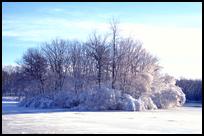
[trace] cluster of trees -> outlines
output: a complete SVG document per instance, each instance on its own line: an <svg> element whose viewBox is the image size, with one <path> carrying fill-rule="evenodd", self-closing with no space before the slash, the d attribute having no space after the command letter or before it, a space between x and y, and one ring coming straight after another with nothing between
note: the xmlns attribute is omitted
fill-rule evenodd
<svg viewBox="0 0 204 136"><path fill-rule="evenodd" d="M176 81L176 85L177 85L182 88L183 92L187 95L186 96L187 101L202 101L202 80L198 80L186 79L181 79Z"/></svg>
<svg viewBox="0 0 204 136"><path fill-rule="evenodd" d="M160 69L157 58L148 53L142 46L141 43L130 38L123 38L119 36L118 27L117 21L113 20L110 25L112 36L104 36L94 33L90 37L86 42L72 41L60 39L56 39L49 43L44 43L40 49L35 48L31 48L23 55L22 59L19 63L19 69L17 73L23 73L25 79L30 82L29 87L33 89L27 94L33 94L33 91L36 87L35 93L39 93L43 94L47 92L54 91L61 91L67 88L75 90L76 92L92 86L97 84L100 87L102 84L110 87L114 89L118 89L126 91L131 90L132 88L140 86L136 80L144 80L144 82L142 83L149 82L145 80L152 80L151 76ZM149 91L146 89L139 89L142 90ZM34 87L30 87L31 84ZM139 90L138 88L133 90ZM144 87L147 85L143 85Z"/></svg>
<svg viewBox="0 0 204 136"><path fill-rule="evenodd" d="M3 87L4 92L16 92L11 89L7 89L11 82L15 82L13 87L15 88L19 95L23 95L27 97L39 96L40 95L50 99L54 99L56 93L67 91L71 91L76 96L83 97L88 94L80 96L82 94L87 90L91 90L97 86L98 90L103 90L112 89L112 91L106 91L107 94L95 93L113 100L112 95L116 95L114 90L119 90L123 94L127 94L131 96L124 95L125 99L139 99L140 97L145 95L151 97L156 103L162 107L161 100L166 101L166 96L170 91L171 98L176 104L178 100L181 104L185 101L182 92L175 84L175 79L168 75L162 75L160 72L161 67L158 62L158 59L143 48L141 42L135 40L131 38L125 38L120 36L118 26L118 22L115 20L111 20L110 27L111 34L103 35L95 33L92 34L87 41L83 42L60 39L56 39L50 42L46 42L39 48L29 48L18 63L19 65L13 73L9 75L3 70ZM7 82L7 78L15 77L14 80ZM177 95L182 97L182 102L178 99ZM151 98L147 99L152 103ZM89 93L94 97L93 93ZM162 99L157 101L157 98ZM160 92L164 89L163 93ZM17 83L20 87L18 88ZM112 92L112 94L108 94Z"/></svg>

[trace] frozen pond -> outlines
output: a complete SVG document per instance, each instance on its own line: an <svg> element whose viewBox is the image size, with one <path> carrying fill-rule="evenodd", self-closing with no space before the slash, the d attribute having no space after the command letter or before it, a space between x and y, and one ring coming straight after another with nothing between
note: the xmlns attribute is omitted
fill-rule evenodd
<svg viewBox="0 0 204 136"><path fill-rule="evenodd" d="M64 110L60 109L38 110L34 109L24 108L17 107L17 103L14 101L10 102L2 102L2 111L3 109L2 118L2 133L52 133L116 133L198 133L202 134L202 107L197 106L195 107L181 107L173 109L164 110L160 110L140 112L68 112Z"/></svg>

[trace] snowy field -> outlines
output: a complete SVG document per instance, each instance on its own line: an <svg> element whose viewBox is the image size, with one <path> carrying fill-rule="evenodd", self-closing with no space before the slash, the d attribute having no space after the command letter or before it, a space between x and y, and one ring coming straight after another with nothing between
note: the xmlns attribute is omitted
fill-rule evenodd
<svg viewBox="0 0 204 136"><path fill-rule="evenodd" d="M126 133L198 133L202 134L202 109L199 105L193 106L193 104L187 105L185 107L181 107L173 109L163 110L159 110L140 112L69 112L62 109L36 109L17 107L17 102L14 100L10 101L3 99L2 104L2 134L11 133L21 134L24 133L63 133Z"/></svg>

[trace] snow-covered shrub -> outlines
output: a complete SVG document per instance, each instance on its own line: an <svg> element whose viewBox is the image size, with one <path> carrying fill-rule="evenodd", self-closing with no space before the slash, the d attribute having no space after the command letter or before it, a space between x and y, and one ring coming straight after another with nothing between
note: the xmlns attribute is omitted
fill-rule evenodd
<svg viewBox="0 0 204 136"><path fill-rule="evenodd" d="M167 74L163 76L160 76L158 75L154 77L154 81L152 87L152 91L150 95L154 103L156 104L157 108L169 108L178 106L182 106L185 102L186 98L185 99L185 95L181 89L181 88L175 85L176 81L174 77L170 76Z"/></svg>
<svg viewBox="0 0 204 136"><path fill-rule="evenodd" d="M25 98L21 100L18 105L21 106L28 107L28 98ZM29 102L30 102L30 101L29 100Z"/></svg>
<svg viewBox="0 0 204 136"><path fill-rule="evenodd" d="M143 100L138 100L132 97L131 95L127 94L122 94L120 90L118 90L110 89L105 87L97 88L99 87L94 87L88 91L84 91L79 94L79 96L80 104L76 107L71 108L71 110L80 111L90 111L111 110L130 111L140 111L145 110L145 102L141 101Z"/></svg>
<svg viewBox="0 0 204 136"><path fill-rule="evenodd" d="M144 73L138 73L134 78L129 81L130 83L127 85L130 86L126 88L128 89L124 91L125 93L129 94L133 97L138 99L138 98L144 94L148 94L151 93L151 85L153 81L153 76L151 74L143 72Z"/></svg>
<svg viewBox="0 0 204 136"><path fill-rule="evenodd" d="M46 98L40 98L38 102L39 105L35 105L35 107L40 108L48 108L53 107L53 100ZM37 103L37 102L36 101L36 103ZM32 106L31 105L31 107L32 107Z"/></svg>
<svg viewBox="0 0 204 136"><path fill-rule="evenodd" d="M45 97L43 96L34 96L36 97L27 98L23 99L19 104L19 106L29 107L38 108L50 108L54 106L53 100Z"/></svg>
<svg viewBox="0 0 204 136"><path fill-rule="evenodd" d="M49 98L43 95L40 95L26 98L20 102L20 106L28 107L41 108L55 108L53 107L62 108L71 108L78 105L79 104L79 100L77 98L76 94L72 91L59 91L59 92L51 94L49 94L54 96L51 98Z"/></svg>
<svg viewBox="0 0 204 136"><path fill-rule="evenodd" d="M150 97L146 96L142 96L138 99L133 98L132 96L128 94L124 94L122 98L121 96L121 101L119 101L120 108L119 108L120 110L131 111L140 111L149 110L153 110L157 109L157 107L154 103Z"/></svg>
<svg viewBox="0 0 204 136"><path fill-rule="evenodd" d="M54 104L56 107L65 108L70 108L78 105L79 103L79 101L75 92L71 90L67 91L60 91L54 95Z"/></svg>
<svg viewBox="0 0 204 136"><path fill-rule="evenodd" d="M153 102L156 104L157 108L169 108L178 106L182 106L185 102L186 98L185 100L185 95L179 87L175 86L173 87L172 87L166 90L164 90L159 93L152 94L151 99L152 97Z"/></svg>
<svg viewBox="0 0 204 136"><path fill-rule="evenodd" d="M20 105L27 107L44 108L50 108L54 107L61 108L67 108L71 110L80 111L100 111L113 110L132 111L136 111L153 110L159 108L169 108L177 106L182 106L185 102L185 95L180 88L174 85L173 82L169 83L169 82L164 85L161 91L152 92L151 90L147 92L145 91L139 96L135 97L133 93L128 92L114 89L110 89L104 86L104 85L99 88L98 86L90 88L86 90L81 91L77 94L74 90L61 91L52 94L52 97L46 97L43 95L36 96L29 98L23 100ZM136 92L135 90L131 92Z"/></svg>
<svg viewBox="0 0 204 136"><path fill-rule="evenodd" d="M83 92L79 94L80 105L78 106L78 110L83 110L85 107L88 110L114 110L116 107L116 102L119 96L120 96L120 92L116 90L105 88L107 87L100 87L102 88L96 87L94 87L88 91L83 91ZM83 109L79 109L82 108L83 106Z"/></svg>
<svg viewBox="0 0 204 136"><path fill-rule="evenodd" d="M157 109L157 107L153 101L152 101L151 97L147 96L141 96L138 101L140 101L141 104L143 104L142 108L143 106L143 110L153 110Z"/></svg>
<svg viewBox="0 0 204 136"><path fill-rule="evenodd" d="M137 100L138 99L134 99L131 95L127 94L123 94L117 103L117 108L118 110L129 111L139 111L143 110L144 107L143 106L142 102Z"/></svg>

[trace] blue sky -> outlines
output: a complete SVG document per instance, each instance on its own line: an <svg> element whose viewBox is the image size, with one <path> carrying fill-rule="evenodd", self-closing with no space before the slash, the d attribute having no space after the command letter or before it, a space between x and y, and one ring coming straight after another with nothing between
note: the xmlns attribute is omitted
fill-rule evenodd
<svg viewBox="0 0 204 136"><path fill-rule="evenodd" d="M40 46L42 42L49 41L54 38L60 38L86 40L91 32L95 30L102 33L108 32L108 23L110 18L114 17L120 20L121 35L126 36L130 36L143 42L145 48L151 52L154 55L158 56L160 60L160 64L164 67L164 71L176 77L198 78L202 77L202 29L202 3L157 3L159 2L151 3L122 2L114 3L97 2L93 3L89 2L79 3L69 2L65 3L61 2L57 3L33 3L10 3L3 2L2 6L2 14L3 18L2 25L2 37L3 41L2 48L2 61L3 65L15 65L17 60L19 60L27 48Z"/></svg>

